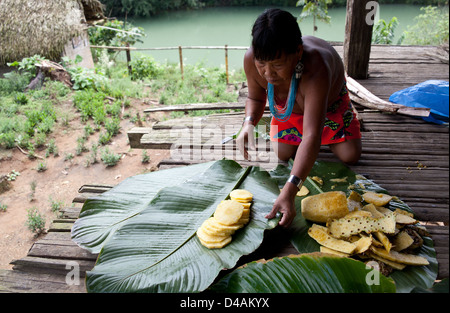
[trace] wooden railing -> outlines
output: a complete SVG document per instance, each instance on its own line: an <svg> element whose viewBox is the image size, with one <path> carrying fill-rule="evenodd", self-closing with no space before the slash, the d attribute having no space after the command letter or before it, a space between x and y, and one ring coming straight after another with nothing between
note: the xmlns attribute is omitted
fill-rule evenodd
<svg viewBox="0 0 450 313"><path fill-rule="evenodd" d="M179 54L180 68L181 74L181 78L184 79L183 56L183 49L207 49L224 50L225 54L225 59L226 79L227 85L229 82L229 77L228 54L228 50L247 50L249 47L239 46L230 46L226 45L222 46L177 46L165 47L143 48L130 47L108 46L103 46L91 45L90 48L107 49L121 51L126 51L127 57L127 64L130 74L131 72L131 65L130 67L131 56L130 51L140 51L163 50L178 50Z"/></svg>

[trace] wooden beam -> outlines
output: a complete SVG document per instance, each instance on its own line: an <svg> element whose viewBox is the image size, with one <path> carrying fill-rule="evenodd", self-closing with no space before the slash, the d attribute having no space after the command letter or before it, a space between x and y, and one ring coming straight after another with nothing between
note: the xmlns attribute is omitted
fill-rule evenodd
<svg viewBox="0 0 450 313"><path fill-rule="evenodd" d="M345 69L348 75L356 79L364 79L368 78L368 71L373 25L372 14L374 15L377 8L372 5L378 2L374 1L364 0L347 0L347 11L345 32L346 32L344 43L344 63Z"/></svg>

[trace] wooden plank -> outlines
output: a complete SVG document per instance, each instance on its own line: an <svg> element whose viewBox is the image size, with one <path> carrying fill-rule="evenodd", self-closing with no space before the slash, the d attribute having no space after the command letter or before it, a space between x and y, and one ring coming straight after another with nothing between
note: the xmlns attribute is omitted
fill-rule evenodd
<svg viewBox="0 0 450 313"><path fill-rule="evenodd" d="M92 198L98 196L98 193L82 193L84 194L80 194L75 197L72 202L75 203L84 203L88 198Z"/></svg>
<svg viewBox="0 0 450 313"><path fill-rule="evenodd" d="M75 260L88 260L95 261L98 255L90 253L86 250L75 245L67 245L60 241L54 241L48 240L34 243L27 255L27 256L45 258L53 258Z"/></svg>
<svg viewBox="0 0 450 313"><path fill-rule="evenodd" d="M81 207L66 207L61 210L60 211L61 216L62 218L73 219L77 219L81 210Z"/></svg>
<svg viewBox="0 0 450 313"><path fill-rule="evenodd" d="M65 259L47 258L39 257L27 256L20 259L12 261L13 269L29 273L38 273L56 275L66 275L73 270L75 265L79 269L80 277L84 277L86 272L92 269L95 265L95 261L85 260L71 260Z"/></svg>
<svg viewBox="0 0 450 313"><path fill-rule="evenodd" d="M86 291L84 279L80 279L78 282L70 280L66 281L66 276L64 275L41 273L32 273L15 270L8 270L0 269L0 293L85 293Z"/></svg>
<svg viewBox="0 0 450 313"><path fill-rule="evenodd" d="M231 110L238 109L242 110L245 109L245 103L235 102L231 103L199 103L193 104L171 105L167 105L150 108L144 110L144 113L163 112L187 111L206 110Z"/></svg>
<svg viewBox="0 0 450 313"><path fill-rule="evenodd" d="M61 222L55 221L57 222L52 222L50 226L49 227L48 232L70 232L73 225L73 222Z"/></svg>
<svg viewBox="0 0 450 313"><path fill-rule="evenodd" d="M79 190L77 191L80 193L102 193L109 190L113 187L113 185L99 184L88 184L81 186Z"/></svg>

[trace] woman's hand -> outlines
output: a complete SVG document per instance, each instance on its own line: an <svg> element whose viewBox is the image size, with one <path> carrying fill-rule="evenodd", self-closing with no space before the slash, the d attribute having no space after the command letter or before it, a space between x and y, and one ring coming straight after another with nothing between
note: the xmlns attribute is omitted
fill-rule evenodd
<svg viewBox="0 0 450 313"><path fill-rule="evenodd" d="M242 127L239 135L237 139L236 138L237 146L239 150L246 160L249 160L249 157L248 150L256 150L255 139L254 130L255 126L250 122L246 122Z"/></svg>
<svg viewBox="0 0 450 313"><path fill-rule="evenodd" d="M287 227L291 224L294 219L296 215L295 201L295 197L298 189L294 184L290 183L286 183L280 194L275 202L271 212L264 217L269 219L274 218L277 212L279 212L283 214L281 219L279 223L280 226Z"/></svg>

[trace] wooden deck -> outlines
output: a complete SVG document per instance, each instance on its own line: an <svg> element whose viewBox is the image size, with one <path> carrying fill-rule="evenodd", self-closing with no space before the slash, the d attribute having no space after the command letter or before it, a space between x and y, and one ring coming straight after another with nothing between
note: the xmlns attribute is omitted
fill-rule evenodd
<svg viewBox="0 0 450 313"><path fill-rule="evenodd" d="M432 124L414 117L388 114L355 105L363 125L363 153L359 163L351 167L352 170L371 179L407 203L432 235L439 265L438 279L448 278L449 262L449 127ZM33 245L25 258L11 261L14 270L0 270L0 292L85 292L83 279L78 283L66 280L67 274L74 269L74 263L79 267L81 277L94 266L96 256L78 247L70 238L70 228L78 215L84 200L94 193L104 192L113 186L84 185L80 190L80 196L74 199L75 206L64 210L63 216L52 224L47 234ZM221 140L239 130L244 113L235 113L157 122L151 129L134 129L129 131L130 145L134 148L150 148L171 149L173 157L162 161L158 167L162 169L229 157L235 159L244 166L256 164L270 169L277 164L269 144L260 141L258 148L260 160L253 162L244 161L237 151L233 140L222 146ZM359 82L380 98L387 100L393 92L430 79L449 80L449 66L429 56L434 48L414 47L373 46L370 67L370 79ZM275 232L255 254L270 253L266 257L291 253L293 249L287 243L276 251L270 251L268 242L275 236L283 235ZM322 147L319 158L323 160L336 160L327 147ZM342 46L336 46L337 51L342 53ZM201 133L202 141L196 138Z"/></svg>

